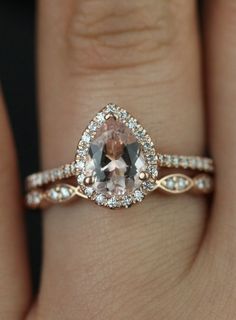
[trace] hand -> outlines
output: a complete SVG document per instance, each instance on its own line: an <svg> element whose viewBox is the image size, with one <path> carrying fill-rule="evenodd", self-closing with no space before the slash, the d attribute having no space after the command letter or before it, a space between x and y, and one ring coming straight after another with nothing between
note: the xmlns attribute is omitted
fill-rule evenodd
<svg viewBox="0 0 236 320"><path fill-rule="evenodd" d="M181 154L204 154L207 147L215 161L217 173L214 197L210 204L206 198L188 195L167 197L156 193L146 198L144 202L129 209L112 212L83 200L67 207L57 206L51 208L44 213L44 248L43 265L40 294L32 304L28 266L17 179L14 149L2 105L0 111L0 145L2 149L0 160L1 183L0 202L0 273L1 277L0 296L0 319L12 320L25 318L31 320L81 320L122 320L127 319L144 320L190 320L236 319L236 202L234 193L236 150L235 138L236 92L234 85L236 78L235 56L236 6L234 1L205 1L204 14L200 32L196 2L187 0L140 0L136 1L94 0L49 1L40 0L38 14L39 21L38 36L39 90L42 156L44 168L54 167L71 160L77 142L84 128L100 107L111 101L124 106L139 119L156 143L160 151Z"/></svg>

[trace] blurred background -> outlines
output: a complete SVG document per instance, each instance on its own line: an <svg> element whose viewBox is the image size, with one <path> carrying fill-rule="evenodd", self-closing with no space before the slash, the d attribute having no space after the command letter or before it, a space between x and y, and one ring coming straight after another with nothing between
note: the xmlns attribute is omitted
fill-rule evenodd
<svg viewBox="0 0 236 320"><path fill-rule="evenodd" d="M15 139L18 155L21 178L22 194L24 190L24 179L26 175L38 170L39 166L38 157L38 138L36 116L36 93L35 89L36 85L35 76L35 5L33 0L29 1L23 0L19 1L15 0L2 1L0 3L0 78ZM25 216L28 239L30 259L32 268L32 272L34 291L37 292L40 274L41 258L41 217L39 212L28 212Z"/></svg>

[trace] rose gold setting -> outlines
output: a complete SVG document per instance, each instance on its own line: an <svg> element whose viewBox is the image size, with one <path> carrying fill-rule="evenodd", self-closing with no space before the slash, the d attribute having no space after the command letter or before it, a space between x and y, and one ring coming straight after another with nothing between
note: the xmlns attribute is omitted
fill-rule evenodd
<svg viewBox="0 0 236 320"><path fill-rule="evenodd" d="M157 163L160 168L169 168L169 169L173 168L178 169L193 170L200 171L208 173L213 173L214 169L213 160L209 158L196 156L189 156L167 155L157 154L158 158ZM68 178L75 176L77 171L76 166L76 161L61 166L57 168L52 169L30 175L26 179L26 186L27 190L30 190L36 188Z"/></svg>
<svg viewBox="0 0 236 320"><path fill-rule="evenodd" d="M94 182L94 177L90 176L86 177L84 179L84 185L89 186L93 184Z"/></svg>
<svg viewBox="0 0 236 320"><path fill-rule="evenodd" d="M148 180L150 176L149 173L145 172L141 172L139 175L139 179L143 181L147 180L147 178Z"/></svg>
<svg viewBox="0 0 236 320"><path fill-rule="evenodd" d="M33 174L26 178L26 187L28 191L26 198L27 205L32 208L41 207L50 204L67 202L77 197L93 200L96 204L111 208L130 207L133 203L141 202L148 193L158 190L171 194L179 194L191 191L195 193L204 194L210 193L213 188L213 179L211 175L214 171L214 167L213 160L209 158L196 156L182 156L157 153L151 138L137 120L129 114L126 110L121 108L114 104L110 103L104 108L92 119L83 133L78 144L74 161L57 168ZM142 163L144 170L139 171L136 183L131 191L123 193L119 193L113 192L108 196L101 192L96 183L96 171L88 172L88 165L89 149L94 141L99 130L101 131L105 123L111 121L114 123L120 123L122 130L128 131L142 151ZM177 169L186 170L199 171L202 172L194 177L181 173L171 173L158 179L161 168ZM77 178L77 186L67 182L73 178ZM115 120L108 120L113 117ZM120 147L124 147L123 143Z"/></svg>
<svg viewBox="0 0 236 320"><path fill-rule="evenodd" d="M168 175L156 180L153 190L159 190L169 194L180 194L184 193L189 192L196 194L208 194L212 192L213 184L213 178L208 174L201 174L194 177L190 177L186 175L177 173ZM54 204L66 203L78 197L89 199L89 197L80 192L80 188L74 186L70 184L59 183L52 186L45 190L41 189L36 189L28 192L26 196L26 203L28 207L33 208L44 207L49 205ZM140 194L135 201L136 202L141 202L142 194ZM106 201L105 206L109 207Z"/></svg>

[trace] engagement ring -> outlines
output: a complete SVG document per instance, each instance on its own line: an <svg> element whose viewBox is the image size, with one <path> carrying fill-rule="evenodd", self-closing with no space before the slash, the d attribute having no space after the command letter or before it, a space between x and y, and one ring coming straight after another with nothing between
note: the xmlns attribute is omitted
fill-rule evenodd
<svg viewBox="0 0 236 320"><path fill-rule="evenodd" d="M26 198L27 205L32 208L43 207L49 204L63 203L80 197L91 200L98 205L110 208L127 208L136 203L142 202L150 192L162 191L171 194L181 194L187 192L198 194L209 194L213 188L213 177L214 167L212 159L198 156L183 156L162 154L157 151L151 138L139 122L124 109L114 104L110 103L103 108L90 122L82 135L77 147L74 161L54 169L30 175L26 180L27 193ZM166 167L171 173L166 174L167 170L162 171ZM194 174L190 174L191 170Z"/></svg>

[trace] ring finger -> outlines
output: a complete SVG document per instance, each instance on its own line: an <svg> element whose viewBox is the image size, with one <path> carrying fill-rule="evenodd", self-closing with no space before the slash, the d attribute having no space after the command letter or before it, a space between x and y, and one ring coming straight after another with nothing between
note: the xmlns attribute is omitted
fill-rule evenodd
<svg viewBox="0 0 236 320"><path fill-rule="evenodd" d="M204 150L204 119L201 94L199 52L195 2L184 0L167 1L163 0L116 1L58 0L51 1L41 0L39 6L39 64L40 106L43 167L52 167L64 162L70 161L76 143L84 127L100 107L111 101L124 106L142 122L158 145L160 151L181 154L201 154ZM134 283L136 283L137 296L146 308L153 295L161 294L182 274L191 261L199 243L204 224L205 201L187 196L173 199L167 203L165 198L152 196L146 200L144 205L130 208L128 215L106 215L103 208L94 208L91 203L81 201L72 207L50 209L44 220L44 264L40 297L38 307L41 313L53 320L56 306L60 305L62 317L79 311L82 319L95 317L103 309L107 318L111 318L117 309L133 296ZM127 318L130 312L139 316L137 310L137 299L135 304L131 303L122 309L120 318ZM169 273L173 271L173 259L178 259L178 264L174 271L174 277L169 277ZM63 304L65 291L72 298ZM154 289L147 286L153 282Z"/></svg>

